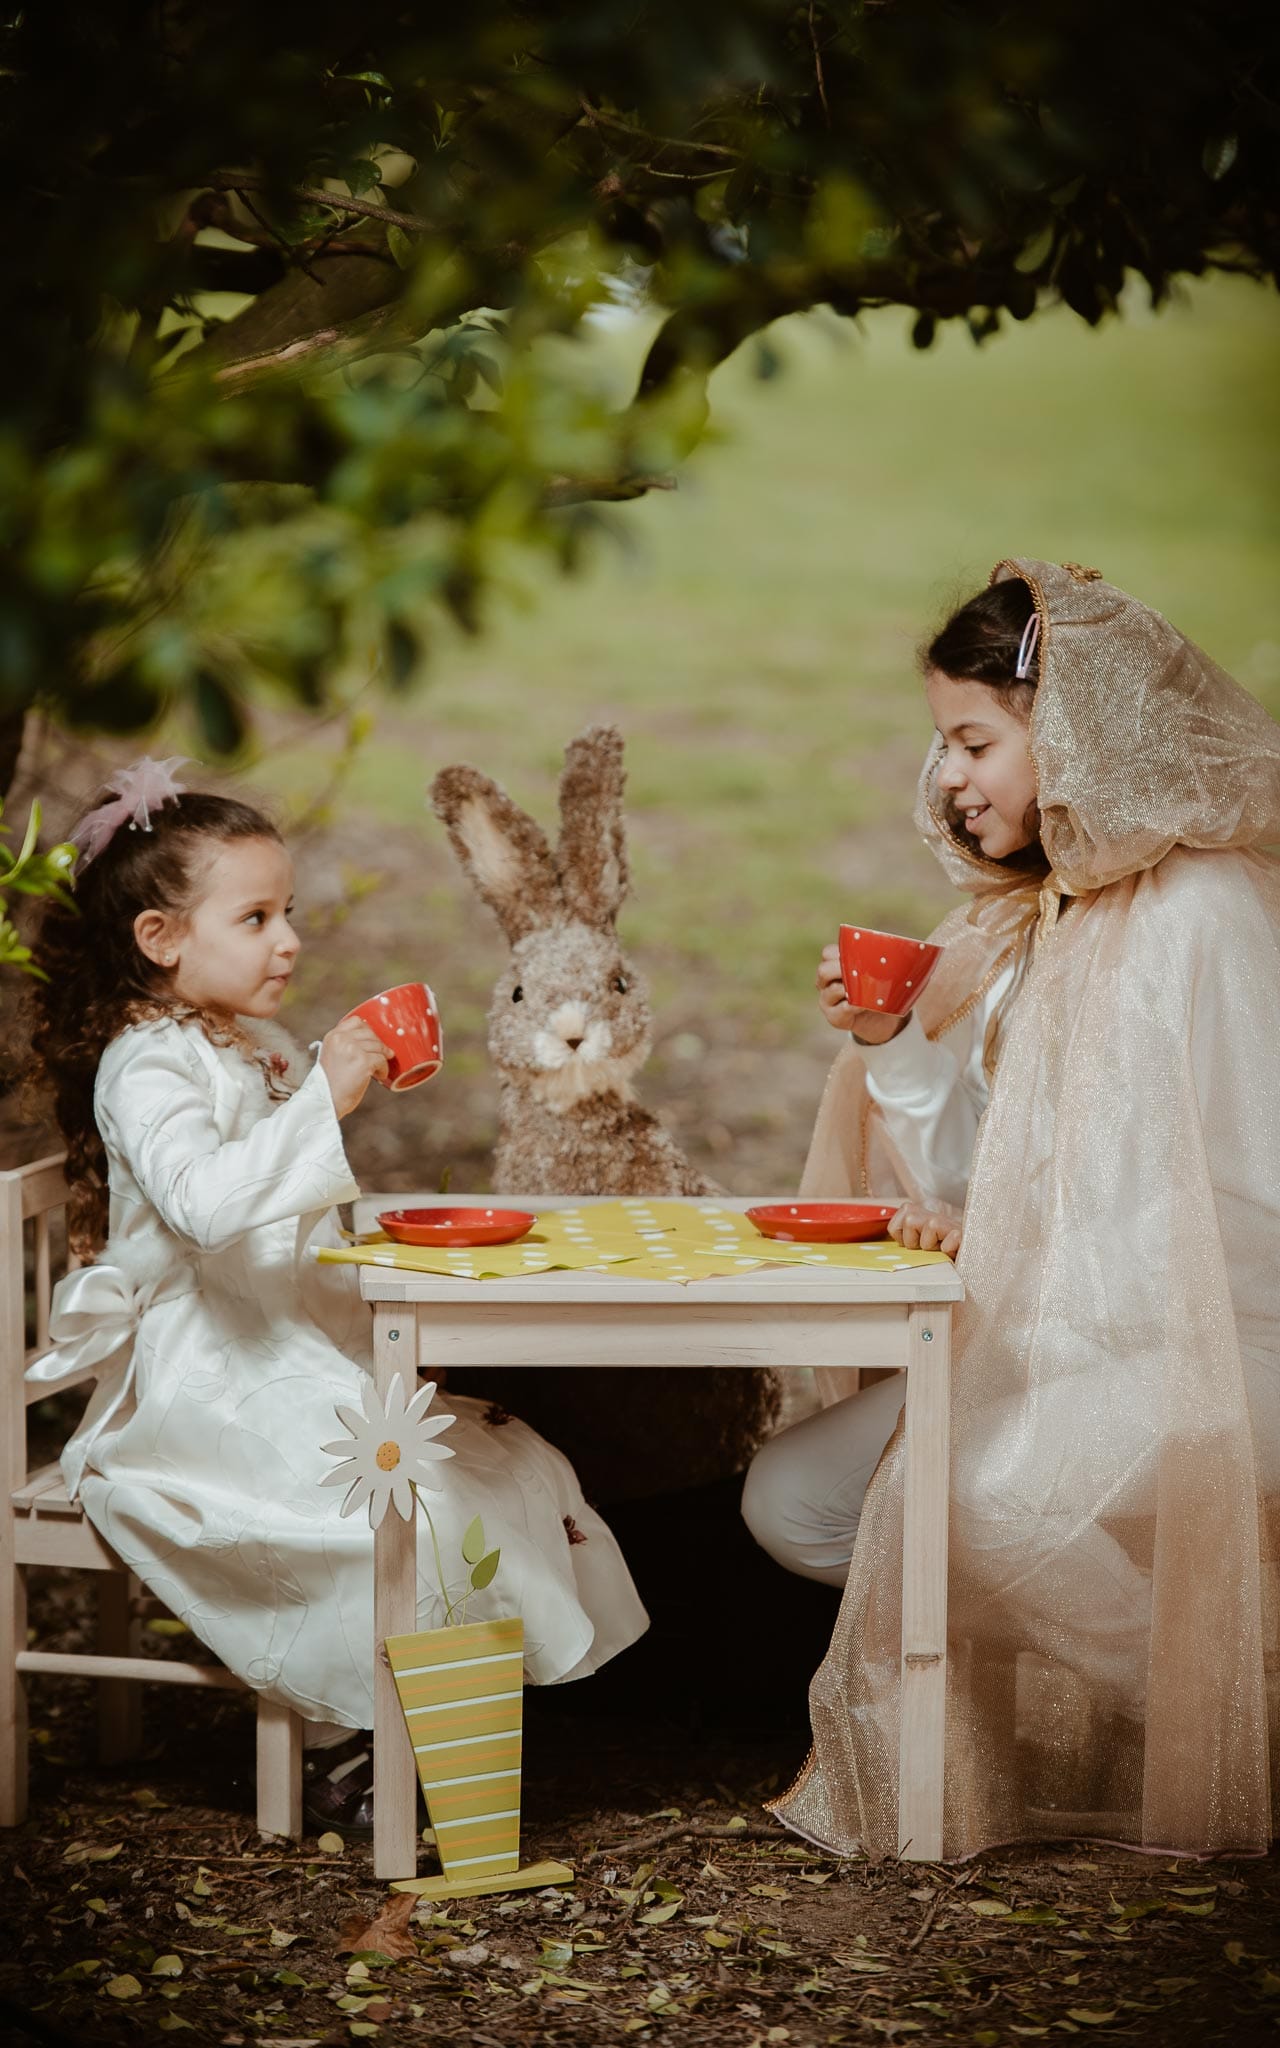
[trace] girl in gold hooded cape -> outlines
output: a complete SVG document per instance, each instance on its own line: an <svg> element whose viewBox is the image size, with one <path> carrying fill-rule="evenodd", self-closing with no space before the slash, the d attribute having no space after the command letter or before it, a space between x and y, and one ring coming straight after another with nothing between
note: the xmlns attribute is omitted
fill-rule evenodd
<svg viewBox="0 0 1280 2048"><path fill-rule="evenodd" d="M1020 875L984 857L944 814L936 744L921 773L916 820L950 877L973 897L934 934L947 948L919 1009L929 1035L941 1034L1019 948L1029 955L1014 998L987 1037L992 1094L978 1131L957 1264L967 1292L954 1331L944 1855L956 1858L1007 1840L1089 1836L1181 1854L1264 1851L1273 1837L1280 1700L1276 1576L1280 1512L1280 858L1280 728L1246 692L1160 616L1088 570L1013 559L992 574L1027 584L1039 623L1039 678L1028 731L1048 877ZM772 1808L795 1831L838 1852L896 1853L903 1467L900 1424L867 1492L832 1645L810 1688L813 1748L799 1779ZM837 1059L816 1128L804 1190L832 1196L905 1183L853 1045Z"/></svg>

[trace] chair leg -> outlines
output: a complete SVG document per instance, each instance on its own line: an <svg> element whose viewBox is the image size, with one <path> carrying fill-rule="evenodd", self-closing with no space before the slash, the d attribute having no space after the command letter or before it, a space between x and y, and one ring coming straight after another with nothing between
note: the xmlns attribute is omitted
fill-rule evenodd
<svg viewBox="0 0 1280 2048"><path fill-rule="evenodd" d="M142 1746L142 1691L139 1682L109 1678L98 1683L98 1752L100 1762L109 1766L128 1762L139 1756ZM140 1651L140 1630L134 1609L140 1585L132 1573L115 1571L98 1574L96 1648L103 1655L136 1656Z"/></svg>
<svg viewBox="0 0 1280 2048"><path fill-rule="evenodd" d="M28 1743L25 1687L16 1666L16 1654L26 1647L27 1621L26 1585L23 1569L7 1558L0 1572L0 1826L16 1826L25 1819L28 1805Z"/></svg>
<svg viewBox="0 0 1280 2048"><path fill-rule="evenodd" d="M299 1840L302 1833L302 1773L303 1725L301 1717L286 1707L274 1703L259 1694L257 1704L256 1758L257 1762L257 1826L261 1832Z"/></svg>

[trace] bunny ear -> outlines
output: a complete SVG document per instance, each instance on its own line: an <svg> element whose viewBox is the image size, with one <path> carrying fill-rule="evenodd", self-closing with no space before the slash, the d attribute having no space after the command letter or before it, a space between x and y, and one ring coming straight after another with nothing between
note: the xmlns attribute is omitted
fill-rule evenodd
<svg viewBox="0 0 1280 2048"><path fill-rule="evenodd" d="M430 786L430 802L445 826L457 858L485 902L494 912L512 945L545 924L564 908L549 845L539 826L493 781L468 765L459 765L441 770Z"/></svg>
<svg viewBox="0 0 1280 2048"><path fill-rule="evenodd" d="M561 829L556 859L562 893L569 910L588 924L611 925L630 885L622 807L625 779L622 735L615 726L592 726L568 745L560 785Z"/></svg>

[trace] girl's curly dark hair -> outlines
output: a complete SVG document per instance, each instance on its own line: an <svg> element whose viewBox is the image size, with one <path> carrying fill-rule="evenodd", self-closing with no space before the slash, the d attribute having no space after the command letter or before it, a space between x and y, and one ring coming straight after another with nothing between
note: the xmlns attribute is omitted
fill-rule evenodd
<svg viewBox="0 0 1280 2048"><path fill-rule="evenodd" d="M239 1043L237 1028L179 1000L167 984L170 978L141 952L134 938L134 920L148 908L186 916L198 902L202 877L220 842L281 836L267 815L238 800L189 790L153 813L150 830L119 829L95 859L81 866L73 884L74 909L52 902L46 906L33 949L35 963L48 979L35 983L29 1000L30 1054L25 1080L47 1086L67 1150L69 1238L75 1250L85 1256L101 1245L107 1235L108 1199L105 1149L93 1117L94 1084L105 1046L129 1025L167 1016L195 1019L215 1043Z"/></svg>
<svg viewBox="0 0 1280 2048"><path fill-rule="evenodd" d="M1029 585L1012 577L989 586L959 608L919 653L924 674L935 670L955 681L976 681L993 690L1008 710L1029 721L1039 680L1040 648L1032 652L1025 679L1016 674L1023 634L1035 608ZM1039 839L1040 813L1033 804L1024 821L1025 829L1035 835L1030 845L1006 857L999 865L1037 875L1048 874L1049 864ZM969 832L962 813L949 795L942 806L948 829L961 846L980 853L977 837Z"/></svg>

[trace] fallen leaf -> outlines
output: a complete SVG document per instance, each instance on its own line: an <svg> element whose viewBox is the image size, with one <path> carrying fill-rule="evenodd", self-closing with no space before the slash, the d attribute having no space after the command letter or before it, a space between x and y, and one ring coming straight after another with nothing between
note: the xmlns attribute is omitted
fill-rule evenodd
<svg viewBox="0 0 1280 2048"><path fill-rule="evenodd" d="M290 1946L301 1937L297 1934L272 1926L270 1930L270 1942L271 1946L282 1949ZM378 1944L369 1944L373 1947Z"/></svg>
<svg viewBox="0 0 1280 2048"><path fill-rule="evenodd" d="M63 1853L63 1861L74 1864L91 1863L105 1863L113 1860L123 1852L123 1842L104 1847L77 1841L71 1843Z"/></svg>
<svg viewBox="0 0 1280 2048"><path fill-rule="evenodd" d="M179 1956L175 1954L165 1954L158 1957L152 1965L150 1975L175 1979L183 1974L183 1965Z"/></svg>
<svg viewBox="0 0 1280 2048"><path fill-rule="evenodd" d="M488 1947L478 1943L466 1947L458 1946L445 1952L443 1959L449 1967L471 1967L478 1966L488 1961L490 1954Z"/></svg>
<svg viewBox="0 0 1280 2048"><path fill-rule="evenodd" d="M191 2023L175 2012L170 2011L162 2014L154 2022L161 2031L194 2030ZM288 2048L288 2043L273 2041L272 2048ZM318 2048L318 2044L313 2044L313 2048Z"/></svg>
<svg viewBox="0 0 1280 2048"><path fill-rule="evenodd" d="M753 1896L775 1899L785 1899L789 1897L789 1893L785 1887L768 1883L762 1883L749 1886L748 1891Z"/></svg>
<svg viewBox="0 0 1280 2048"><path fill-rule="evenodd" d="M107 1995L118 2000L129 2000L141 1996L143 1988L137 1977L131 1974L124 1974L109 1979L103 1988Z"/></svg>
<svg viewBox="0 0 1280 2048"><path fill-rule="evenodd" d="M1116 2019L1116 2010L1099 2011L1087 2008L1068 2008L1068 2017L1079 2023L1089 2025L1107 2025Z"/></svg>
<svg viewBox="0 0 1280 2048"><path fill-rule="evenodd" d="M715 1949L724 1949L732 1946L734 1937L713 1928L708 1928L703 1930L703 1939L711 1947Z"/></svg>
<svg viewBox="0 0 1280 2048"><path fill-rule="evenodd" d="M997 1899L986 1898L967 1902L968 1909L972 1914L988 1917L1004 1917L1010 1915L1012 1910L1008 1903Z"/></svg>
<svg viewBox="0 0 1280 2048"><path fill-rule="evenodd" d="M1216 1884L1207 1885L1169 1885L1165 1890L1185 1896L1195 1896L1211 1894L1215 1893L1218 1888Z"/></svg>
<svg viewBox="0 0 1280 2048"><path fill-rule="evenodd" d="M346 1954L374 1950L394 1960L418 1956L417 1943L407 1931L411 1915L418 1901L413 1893L388 1893L373 1919L366 1921L363 1912L350 1916L339 1930L337 1954Z"/></svg>
<svg viewBox="0 0 1280 2048"><path fill-rule="evenodd" d="M344 1852L345 1845L341 1836L335 1832L329 1831L318 1836L317 1847L322 1854L330 1856L341 1856Z"/></svg>
<svg viewBox="0 0 1280 2048"><path fill-rule="evenodd" d="M654 1926L663 1924L672 1919L680 1910L681 1901L677 1899L660 1905L639 1916L641 1924Z"/></svg>

